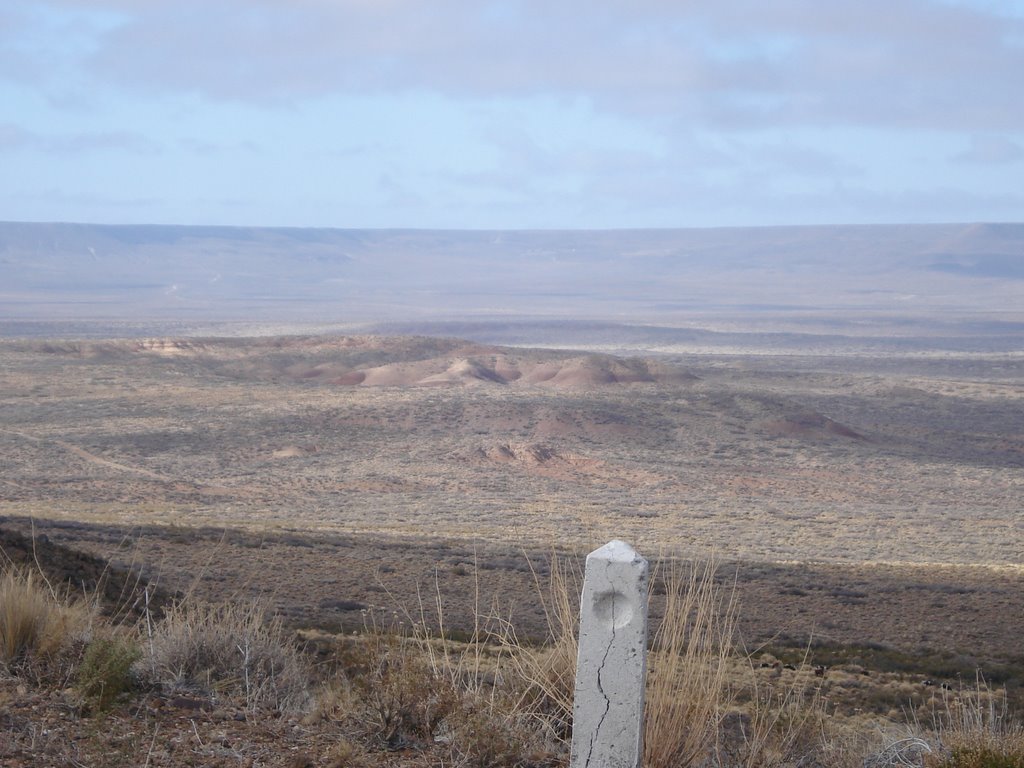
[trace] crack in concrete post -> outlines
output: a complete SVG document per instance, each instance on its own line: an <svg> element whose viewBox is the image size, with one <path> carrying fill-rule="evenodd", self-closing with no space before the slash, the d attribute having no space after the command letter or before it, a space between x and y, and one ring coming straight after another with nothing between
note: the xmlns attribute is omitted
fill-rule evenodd
<svg viewBox="0 0 1024 768"><path fill-rule="evenodd" d="M616 626L615 609L615 601L613 598L611 606L611 633L600 664L597 670L597 687L604 700L604 708L597 725L592 732L584 765L589 766L595 743L602 730L603 725L611 706L611 701L604 689L603 680L603 674L607 660L615 641ZM609 564L605 563L606 572Z"/></svg>

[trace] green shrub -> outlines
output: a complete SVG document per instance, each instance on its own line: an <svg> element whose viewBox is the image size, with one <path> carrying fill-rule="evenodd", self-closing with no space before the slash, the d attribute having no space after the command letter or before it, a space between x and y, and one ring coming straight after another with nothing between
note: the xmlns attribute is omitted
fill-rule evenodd
<svg viewBox="0 0 1024 768"><path fill-rule="evenodd" d="M89 710L102 711L108 709L121 695L131 691L134 686L134 678L132 674L132 665L143 655L137 643L129 638L117 635L95 637L87 646L76 674L76 688Z"/></svg>

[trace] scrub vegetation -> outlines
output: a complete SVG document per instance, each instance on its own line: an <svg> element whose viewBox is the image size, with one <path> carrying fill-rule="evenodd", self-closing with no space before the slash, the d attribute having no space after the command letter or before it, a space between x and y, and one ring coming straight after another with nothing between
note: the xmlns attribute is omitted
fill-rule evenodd
<svg viewBox="0 0 1024 768"><path fill-rule="evenodd" d="M480 613L469 636L453 640L442 618L429 623L424 612L365 611L362 630L344 634L290 629L258 603L206 604L191 596L178 596L158 617L145 610L134 620L94 599L68 597L52 588L43 574L7 564L0 588L0 636L4 641L0 681L0 755L5 765L86 764L171 766L187 765L548 766L565 765L571 736L577 590L572 564L555 560L548 579L537 579L550 621L545 642L525 642L497 604ZM851 703L869 701L873 689L905 682L898 676L846 667L831 670L739 651L734 594L720 587L711 564L670 564L658 580L664 601L653 629L649 664L644 765L656 768L679 766L928 766L932 768L995 768L1023 764L1024 732L1004 696L981 679L964 688L934 687L928 701L896 718L868 713ZM851 686L859 690L841 706L833 693Z"/></svg>
<svg viewBox="0 0 1024 768"><path fill-rule="evenodd" d="M557 766L567 762L581 556L611 538L626 538L653 562L646 766L786 766L986 768L1021 765L1023 575L1019 563L1024 369L1018 355L890 352L882 356L671 353L643 357L488 346L450 339L361 336L0 342L0 757L5 766L59 765L493 766Z"/></svg>

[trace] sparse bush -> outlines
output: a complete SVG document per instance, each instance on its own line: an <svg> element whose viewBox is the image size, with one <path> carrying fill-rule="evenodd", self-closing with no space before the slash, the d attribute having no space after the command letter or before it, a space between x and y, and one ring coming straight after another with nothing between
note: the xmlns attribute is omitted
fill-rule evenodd
<svg viewBox="0 0 1024 768"><path fill-rule="evenodd" d="M929 768L1024 768L1024 725L1007 716L1005 695L991 691L982 679L973 690L962 691L948 699L946 708L937 725L937 747L926 763Z"/></svg>
<svg viewBox="0 0 1024 768"><path fill-rule="evenodd" d="M531 732L527 720L505 706L510 702L467 691L460 696L459 707L448 719L449 732L446 736L452 757L451 764L471 768L511 768L537 762L529 759L533 753L543 751L537 733Z"/></svg>
<svg viewBox="0 0 1024 768"><path fill-rule="evenodd" d="M821 765L822 752L828 748L827 726L828 718L820 695L804 676L795 676L787 681L760 682L754 676L752 695L743 712L731 718L719 749L721 764L741 768L770 768L793 765Z"/></svg>
<svg viewBox="0 0 1024 768"><path fill-rule="evenodd" d="M268 706L281 711L299 711L309 702L306 672L296 649L287 642L280 619L268 618L261 604L212 606L188 602L174 606L154 629L150 644L150 657L139 662L143 672L148 673L156 683L170 686L193 687L209 693L222 692L243 697L249 707Z"/></svg>
<svg viewBox="0 0 1024 768"><path fill-rule="evenodd" d="M141 656L142 652L136 640L123 633L111 633L92 638L87 646L76 673L76 687L89 710L100 711L108 709L121 695L130 692L134 686L134 677L131 672L132 666Z"/></svg>
<svg viewBox="0 0 1024 768"><path fill-rule="evenodd" d="M379 762L374 754L368 752L361 746L347 739L341 739L330 749L325 757L324 768L374 768Z"/></svg>
<svg viewBox="0 0 1024 768"><path fill-rule="evenodd" d="M373 746L388 749L411 747L446 751L448 756L441 762L459 766L512 766L522 764L522 754L539 741L516 711L503 685L498 684L500 659L491 658L483 639L487 634L478 628L467 643L447 638L442 617L434 630L422 618L413 622L412 634L405 634L369 623L361 637L346 642L344 651L349 680L326 690L322 700L333 703L336 713L356 726L357 732Z"/></svg>
<svg viewBox="0 0 1024 768"><path fill-rule="evenodd" d="M509 623L480 611L478 590L474 606L475 622L472 631L453 632L445 626L440 590L435 586L435 618L429 621L421 599L418 616L403 609L404 620L383 625L373 610L364 612L364 631L359 636L341 639L336 651L345 671L318 696L318 716L346 723L363 743L374 749L412 748L429 751L441 764L470 768L509 768L545 761L553 747L532 706L535 700L523 694L524 683L514 666L506 666L510 650L519 651L519 645L500 642L500 627L512 628ZM571 708L571 669L567 704Z"/></svg>
<svg viewBox="0 0 1024 768"><path fill-rule="evenodd" d="M352 654L356 672L352 682L357 704L351 715L363 734L379 745L391 749L405 746L431 744L443 720L457 707L457 695L450 682L434 674L417 641L397 635L374 634L366 637L360 651Z"/></svg>

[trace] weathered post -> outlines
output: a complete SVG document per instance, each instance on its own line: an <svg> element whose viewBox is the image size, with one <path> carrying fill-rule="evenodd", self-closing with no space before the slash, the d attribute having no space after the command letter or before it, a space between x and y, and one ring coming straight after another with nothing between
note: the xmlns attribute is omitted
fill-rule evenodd
<svg viewBox="0 0 1024 768"><path fill-rule="evenodd" d="M570 768L639 768L642 757L643 714L646 665L648 564L629 544L615 539L587 556L582 601L573 715L573 732Z"/></svg>

